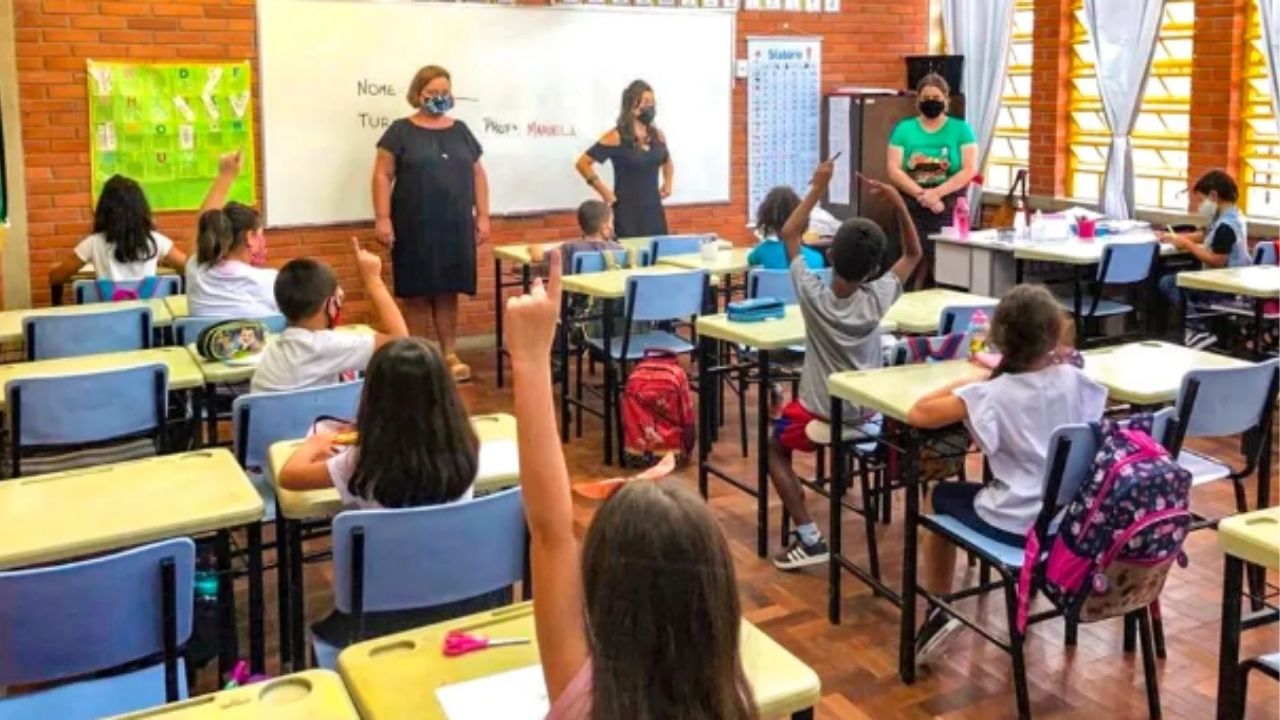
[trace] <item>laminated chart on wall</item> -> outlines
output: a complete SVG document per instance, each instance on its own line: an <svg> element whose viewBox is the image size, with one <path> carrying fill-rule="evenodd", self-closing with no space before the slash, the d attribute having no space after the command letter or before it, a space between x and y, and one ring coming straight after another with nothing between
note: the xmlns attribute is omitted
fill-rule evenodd
<svg viewBox="0 0 1280 720"><path fill-rule="evenodd" d="M88 61L87 74L94 200L105 181L116 173L127 176L141 183L153 210L197 210L217 172L220 155L238 150L242 153L242 171L230 190L229 199L253 205L256 201L254 182L256 175L252 97L249 62L150 64Z"/></svg>
<svg viewBox="0 0 1280 720"><path fill-rule="evenodd" d="M748 223L754 223L755 209L772 187L780 185L791 186L800 196L805 193L819 159L821 104L821 39L805 37L748 37L747 47L749 66L748 93Z"/></svg>

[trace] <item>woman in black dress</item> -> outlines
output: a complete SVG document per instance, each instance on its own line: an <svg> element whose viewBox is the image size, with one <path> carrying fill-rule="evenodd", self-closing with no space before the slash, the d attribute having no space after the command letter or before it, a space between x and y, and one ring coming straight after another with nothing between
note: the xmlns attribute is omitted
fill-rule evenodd
<svg viewBox="0 0 1280 720"><path fill-rule="evenodd" d="M642 80L636 80L627 87L622 96L619 116L615 127L603 135L576 163L576 169L584 179L614 211L614 225L617 237L644 237L668 234L662 200L671 195L674 170L663 133L654 125L656 107L652 88ZM595 174L594 163L613 162L615 186L612 190Z"/></svg>
<svg viewBox="0 0 1280 720"><path fill-rule="evenodd" d="M487 241L490 230L487 176L481 163L482 148L465 124L446 115L453 106L450 75L443 67L427 66L419 70L412 81L406 98L417 111L392 123L378 142L372 185L378 239L391 249L395 295L402 300L410 333L426 338L429 325L434 323L436 337L458 381L470 380L470 369L456 355L458 293L476 294L476 246Z"/></svg>

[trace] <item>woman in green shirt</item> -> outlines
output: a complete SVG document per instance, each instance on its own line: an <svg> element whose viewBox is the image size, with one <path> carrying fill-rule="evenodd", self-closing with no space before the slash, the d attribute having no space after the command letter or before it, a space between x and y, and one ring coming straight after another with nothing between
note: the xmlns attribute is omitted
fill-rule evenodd
<svg viewBox="0 0 1280 720"><path fill-rule="evenodd" d="M966 189L977 172L977 144L973 130L965 120L946 115L950 89L946 80L939 75L931 73L921 79L917 87L918 116L905 119L896 126L890 138L887 156L888 176L904 197L926 254L912 279L912 289L919 289L932 282L936 244L929 238L951 223L955 200Z"/></svg>

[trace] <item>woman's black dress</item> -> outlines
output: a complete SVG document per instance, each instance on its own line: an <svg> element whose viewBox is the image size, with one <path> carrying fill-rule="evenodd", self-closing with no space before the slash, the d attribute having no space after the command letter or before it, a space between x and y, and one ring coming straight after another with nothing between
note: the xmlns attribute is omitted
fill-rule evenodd
<svg viewBox="0 0 1280 720"><path fill-rule="evenodd" d="M479 143L464 123L456 120L450 127L438 129L424 128L407 119L398 119L388 128L377 145L396 157L396 175L391 201L391 218L396 240L391 250L395 295L399 297L419 297L457 293L476 294L475 165L483 153Z"/></svg>
<svg viewBox="0 0 1280 720"><path fill-rule="evenodd" d="M667 235L668 229L659 189L659 172L669 157L667 147L655 138L647 150L640 145L622 146L607 146L596 142L586 154L599 164L612 160L614 172L614 193L617 199L614 209L614 227L617 238Z"/></svg>

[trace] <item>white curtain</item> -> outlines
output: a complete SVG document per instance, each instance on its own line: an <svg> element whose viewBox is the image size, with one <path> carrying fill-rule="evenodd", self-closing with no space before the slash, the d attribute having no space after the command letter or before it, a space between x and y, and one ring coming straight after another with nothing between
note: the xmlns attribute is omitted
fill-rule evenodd
<svg viewBox="0 0 1280 720"><path fill-rule="evenodd" d="M1142 95L1154 52L1165 0L1084 0L1085 23L1096 58L1097 79L1104 106L1104 113L1112 134L1099 208L1106 215L1119 218L1131 218L1134 210L1134 173L1130 138L1142 100Z"/></svg>
<svg viewBox="0 0 1280 720"><path fill-rule="evenodd" d="M1015 0L943 0L942 9L946 46L950 53L964 56L962 87L965 99L965 114L977 137L979 171L984 167L997 122L1007 67ZM969 196L972 217L976 223L981 211L979 189L971 186Z"/></svg>
<svg viewBox="0 0 1280 720"><path fill-rule="evenodd" d="M1269 70L1271 97L1277 120L1278 129L1280 129L1280 0L1256 0L1260 3L1261 15L1261 22L1263 37L1267 40L1264 44L1267 65Z"/></svg>

